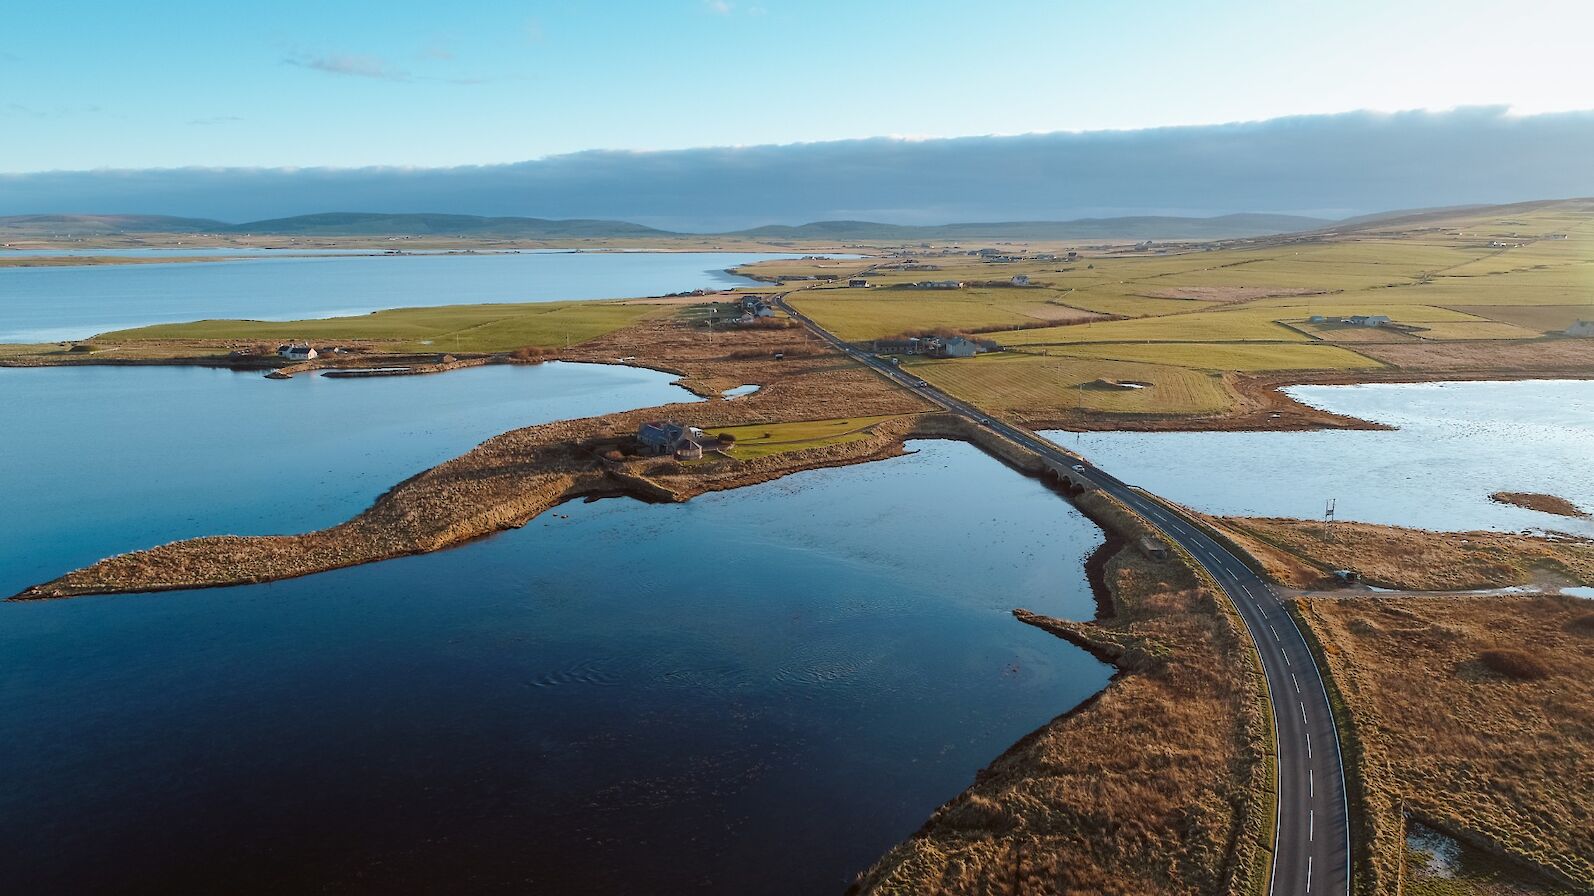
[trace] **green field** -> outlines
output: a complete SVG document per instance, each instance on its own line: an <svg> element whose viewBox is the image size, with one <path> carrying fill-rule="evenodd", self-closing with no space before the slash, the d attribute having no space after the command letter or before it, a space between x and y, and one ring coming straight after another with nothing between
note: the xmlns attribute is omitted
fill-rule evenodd
<svg viewBox="0 0 1594 896"><path fill-rule="evenodd" d="M378 348L393 351L503 352L526 346L549 348L584 342L652 316L670 313L672 309L658 306L583 301L567 302L467 305L387 310L359 316L282 322L235 320L211 320L180 324L166 324L113 332L95 338L97 344L163 341L273 342L286 340L374 342Z"/></svg>
<svg viewBox="0 0 1594 896"><path fill-rule="evenodd" d="M1307 341L1305 335L1275 322L1276 315L1271 310L1260 312L1243 309L1232 311L1211 311L1029 330L1002 335L999 341L1006 345L1018 346L1123 341Z"/></svg>
<svg viewBox="0 0 1594 896"><path fill-rule="evenodd" d="M1323 369L1361 369L1382 367L1381 363L1340 347L1319 344L1261 343L1226 343L1094 344L1049 348L1048 353L1059 356L1127 361L1217 371L1226 370L1248 372Z"/></svg>
<svg viewBox="0 0 1594 896"><path fill-rule="evenodd" d="M769 455L846 443L867 438L872 427L882 422L897 419L894 415L823 420L742 425L707 429L710 434L730 433L736 437L735 445L727 451L732 457L745 460Z"/></svg>
<svg viewBox="0 0 1594 896"><path fill-rule="evenodd" d="M813 318L829 331L849 341L864 341L898 336L908 332L941 329L972 331L1036 324L1067 313L1067 309L1048 303L1059 294L1053 290L991 287L948 290L885 289L813 289L795 293L788 299L793 307Z"/></svg>
<svg viewBox="0 0 1594 896"><path fill-rule="evenodd" d="M938 387L988 409L1011 412L1020 417L1045 417L1059 408L1076 408L1108 413L1146 415L1211 414L1230 407L1234 398L1218 375L1174 366L1081 358L1039 356L1014 352L986 355L964 360L909 360L904 366ZM1098 380L1144 383L1146 388L1126 389L1091 387Z"/></svg>

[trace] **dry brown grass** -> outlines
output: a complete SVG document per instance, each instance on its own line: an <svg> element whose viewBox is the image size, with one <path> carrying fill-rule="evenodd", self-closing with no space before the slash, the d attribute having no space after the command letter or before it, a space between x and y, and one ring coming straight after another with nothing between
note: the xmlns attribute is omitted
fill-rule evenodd
<svg viewBox="0 0 1594 896"><path fill-rule="evenodd" d="M1409 371L1437 372L1529 372L1560 373L1587 376L1594 370L1594 339L1565 338L1516 342L1476 342L1441 344L1431 343L1398 345L1394 344L1358 346L1359 353Z"/></svg>
<svg viewBox="0 0 1594 896"><path fill-rule="evenodd" d="M1517 586L1537 583L1594 585L1594 543L1575 539L1550 539L1491 532L1438 532L1351 522L1335 523L1332 540L1324 538L1322 523L1289 519L1232 517L1207 519L1265 565L1275 581L1298 587L1322 586L1334 569L1355 569L1370 585L1416 591L1454 591Z"/></svg>
<svg viewBox="0 0 1594 896"><path fill-rule="evenodd" d="M1265 791L1265 759L1259 747L1267 738L1247 646L1233 619L1180 559L1155 564L1122 549L1104 567L1116 610L1113 617L1083 624L1026 615L1025 620L1086 646L1123 670L1100 697L1032 734L982 772L970 789L938 810L919 833L894 849L860 878L855 890L869 894L1117 894L1245 892L1259 834L1272 823L1257 796ZM1139 524L1116 507L1088 496L1081 503L1111 529L1133 536Z"/></svg>
<svg viewBox="0 0 1594 896"><path fill-rule="evenodd" d="M1514 594L1481 596L1313 597L1296 601L1302 616L1320 644L1351 718L1363 757L1359 770L1366 789L1365 819L1371 840L1366 854L1375 893L1397 893L1404 853L1405 812L1477 846L1527 862L1581 892L1594 891L1594 720L1594 629L1587 602L1568 597Z"/></svg>
<svg viewBox="0 0 1594 896"><path fill-rule="evenodd" d="M1561 497L1539 493L1515 492L1495 492L1490 495L1491 500L1501 503L1514 505L1541 512L1568 517L1588 517L1587 513L1571 502Z"/></svg>

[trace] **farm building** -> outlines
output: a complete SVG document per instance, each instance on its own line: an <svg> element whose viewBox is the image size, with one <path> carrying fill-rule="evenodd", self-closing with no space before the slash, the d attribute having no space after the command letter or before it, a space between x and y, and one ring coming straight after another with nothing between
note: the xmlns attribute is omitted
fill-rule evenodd
<svg viewBox="0 0 1594 896"><path fill-rule="evenodd" d="M281 357L293 361L303 361L315 359L319 354L310 344L285 344L278 347L278 353Z"/></svg>
<svg viewBox="0 0 1594 896"><path fill-rule="evenodd" d="M678 443L674 452L675 458L679 460L694 460L701 459L704 453L702 445L698 442L691 438L685 438Z"/></svg>
<svg viewBox="0 0 1594 896"><path fill-rule="evenodd" d="M870 285L868 280L864 278L850 278L847 285L851 288L868 288Z"/></svg>
<svg viewBox="0 0 1594 896"><path fill-rule="evenodd" d="M672 421L650 421L642 424L639 428L637 438L646 453L658 455L673 453L683 440L689 440L688 428Z"/></svg>
<svg viewBox="0 0 1594 896"><path fill-rule="evenodd" d="M964 285L963 281L951 280L940 280L938 281L922 281L914 284L917 288L926 289L962 289Z"/></svg>
<svg viewBox="0 0 1594 896"><path fill-rule="evenodd" d="M1581 320L1576 321L1564 331L1567 336L1581 337L1594 336L1594 320Z"/></svg>
<svg viewBox="0 0 1594 896"><path fill-rule="evenodd" d="M1342 322L1358 326L1371 327L1379 327L1387 325L1391 323L1391 318L1386 315L1355 315L1342 319Z"/></svg>
<svg viewBox="0 0 1594 896"><path fill-rule="evenodd" d="M979 346L971 340L960 336L953 336L942 341L937 353L943 356L957 358L972 357L979 353Z"/></svg>

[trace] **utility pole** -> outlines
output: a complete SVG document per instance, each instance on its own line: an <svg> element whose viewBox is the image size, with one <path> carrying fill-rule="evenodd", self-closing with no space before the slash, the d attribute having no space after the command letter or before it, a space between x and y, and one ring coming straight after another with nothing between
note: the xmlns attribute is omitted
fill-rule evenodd
<svg viewBox="0 0 1594 896"><path fill-rule="evenodd" d="M1326 541L1333 542L1335 539L1333 529L1333 524L1335 520L1336 499L1330 498L1326 501L1323 519L1323 536Z"/></svg>

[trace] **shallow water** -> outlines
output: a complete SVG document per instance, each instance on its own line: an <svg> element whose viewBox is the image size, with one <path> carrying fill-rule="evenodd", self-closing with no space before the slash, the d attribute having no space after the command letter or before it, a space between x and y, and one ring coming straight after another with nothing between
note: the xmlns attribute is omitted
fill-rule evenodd
<svg viewBox="0 0 1594 896"><path fill-rule="evenodd" d="M1056 495L961 443L921 442L909 457L800 475L665 507L620 500L565 506L515 531L460 548L264 586L0 605L0 737L7 765L0 800L0 891L96 893L282 892L835 893L1015 740L1103 687L1110 671L1076 648L1011 618L1015 605L1080 619L1093 611L1081 564L1100 534Z"/></svg>
<svg viewBox="0 0 1594 896"><path fill-rule="evenodd" d="M1328 499L1336 500L1336 518L1444 530L1552 530L1594 536L1594 521L1558 516L1492 502L1488 496L1497 490L1553 494L1594 512L1594 381L1522 381L1293 387L1287 391L1297 399L1319 408L1399 427L1394 431L1346 431L1225 433L1047 433L1048 437L1081 452L1119 477L1203 512L1321 519Z"/></svg>
<svg viewBox="0 0 1594 896"><path fill-rule="evenodd" d="M425 376L267 380L259 373L188 367L81 367L0 369L0 418L4 428L0 484L8 508L0 525L0 598L108 555L199 535L297 533L341 522L362 510L392 485L506 430L539 423L697 399L663 373L615 365L554 363L531 366L494 365Z"/></svg>
<svg viewBox="0 0 1594 896"><path fill-rule="evenodd" d="M0 268L0 342L44 342L86 338L102 332L157 323L215 319L287 320L361 314L380 309L478 303L525 302L651 296L695 289L749 284L754 281L726 274L725 269L757 260L797 256L753 253L602 253L528 252L467 255L426 254L322 257L281 254L217 262Z"/></svg>

